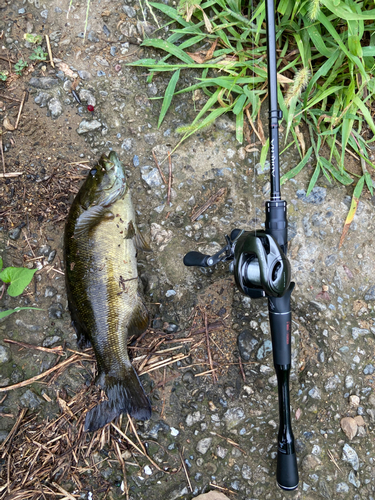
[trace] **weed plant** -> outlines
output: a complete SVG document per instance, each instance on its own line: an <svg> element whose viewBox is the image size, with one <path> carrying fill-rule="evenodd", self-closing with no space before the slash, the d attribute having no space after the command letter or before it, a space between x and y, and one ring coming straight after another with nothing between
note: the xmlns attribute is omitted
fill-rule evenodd
<svg viewBox="0 0 375 500"><path fill-rule="evenodd" d="M322 173L330 183L336 179L345 186L357 181L353 199L358 199L365 184L373 192L372 180L366 167L375 168L369 157L369 147L375 136L375 125L372 117L375 91L375 11L373 0L281 0L276 3L276 30L278 65L278 101L284 117L285 135L285 148L294 143L299 149L301 162L283 175L282 184L298 174L314 153L316 165L308 187L309 194ZM265 23L265 3L254 0L249 2L238 0L182 0L177 8L161 3L150 2L151 6L165 15L172 32L166 39L158 38L144 39L143 46L161 50L165 55L159 59L143 59L130 64L150 69L149 82L155 73L166 72L172 74L165 92L159 118L160 126L175 95L200 89L207 95L207 100L190 126L180 129L182 141L229 111L235 115L237 141L244 142L244 121L257 122L261 105L267 96L267 53ZM345 167L345 152L349 147L361 160L362 174L348 173ZM194 85L177 90L181 72L190 69L200 70L201 74ZM299 128L303 120L312 146L306 151L305 140ZM269 143L263 141L261 160L265 159ZM329 154L321 155L324 143L328 148Z"/></svg>

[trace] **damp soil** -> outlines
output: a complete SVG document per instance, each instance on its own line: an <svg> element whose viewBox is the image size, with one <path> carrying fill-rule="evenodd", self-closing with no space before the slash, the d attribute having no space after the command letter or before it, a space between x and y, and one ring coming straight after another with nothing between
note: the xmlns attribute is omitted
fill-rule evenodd
<svg viewBox="0 0 375 500"><path fill-rule="evenodd" d="M261 146L254 136L250 154L235 139L233 117L223 118L173 151L179 140L176 128L189 122L203 102L184 94L174 101L162 127L156 128L161 101L151 98L162 95L168 79L157 74L150 84L144 71L125 66L128 61L155 55L139 46L145 29L150 33L157 27L147 8L145 21L138 3L91 2L87 35L83 40L86 4L76 4L67 18L68 4L13 1L0 5L0 71L12 70L7 82L0 83L0 109L4 161L0 169L6 175L0 179L0 250L5 266L23 266L39 269L21 297L11 298L5 292L0 300L1 310L27 305L41 310L25 310L0 321L1 362L0 367L0 498L109 498L188 500L211 489L219 489L231 499L281 499L287 496L275 484L278 417L277 388L274 376L266 300L251 300L239 293L225 263L210 269L185 268L181 260L190 249L213 254L226 244L224 236L237 227L251 229L264 227L264 203L269 192L268 171L262 171L259 162ZM374 249L371 236L375 230L373 201L365 194L343 246L338 245L353 190L320 178L311 198L306 198L306 190L315 165L312 160L298 177L281 188L289 208L289 256L296 285L293 295L293 364L291 378L291 400L301 485L288 499L369 499L375 496L373 483L375 446L371 437L375 419L373 364L375 324ZM91 350L79 351L70 321L65 290L62 234L70 204L91 167L112 148L125 164L140 229L151 242L153 253L139 255L139 271L151 317L148 332L128 346L154 408L151 421L130 424L125 416L113 426L88 436L82 429L86 410L103 396L93 383L97 367ZM47 61L36 62L18 78L9 60L27 59L34 49L23 40L26 32L50 36L55 68ZM341 429L341 418L362 416L362 420L351 440ZM280 160L283 173L299 162L298 152L290 147ZM348 171L360 173L360 161L348 155ZM16 131L8 128L16 124L22 99L24 103ZM169 202L168 187L170 167L173 176ZM186 73L185 82L194 81L195 73ZM23 386L10 390L6 387L24 382ZM346 444L354 452L346 459ZM26 382L51 370L37 381ZM262 124L267 129L266 112Z"/></svg>

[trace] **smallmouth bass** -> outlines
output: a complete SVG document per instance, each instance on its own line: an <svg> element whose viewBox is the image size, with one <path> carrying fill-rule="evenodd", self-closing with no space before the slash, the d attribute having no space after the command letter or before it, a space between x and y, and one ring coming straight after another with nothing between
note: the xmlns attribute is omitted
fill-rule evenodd
<svg viewBox="0 0 375 500"><path fill-rule="evenodd" d="M142 334L147 328L149 316L138 290L138 280L136 254L137 249L150 250L135 224L135 214L123 166L114 151L107 157L103 155L97 165L91 170L75 198L70 209L65 229L64 242L65 273L69 308L79 345L92 344L98 364L98 375L96 381L105 391L108 399L91 409L86 415L85 431L95 431L123 413L127 413L139 420L148 420L151 415L151 406L138 377L130 362L127 350L127 340L129 336Z"/></svg>

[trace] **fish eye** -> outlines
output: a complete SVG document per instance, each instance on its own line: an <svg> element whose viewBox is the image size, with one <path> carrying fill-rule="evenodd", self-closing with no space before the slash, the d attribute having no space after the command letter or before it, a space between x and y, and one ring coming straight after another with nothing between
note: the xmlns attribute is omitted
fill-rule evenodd
<svg viewBox="0 0 375 500"><path fill-rule="evenodd" d="M94 176L96 175L97 171L94 167L90 172L91 175Z"/></svg>

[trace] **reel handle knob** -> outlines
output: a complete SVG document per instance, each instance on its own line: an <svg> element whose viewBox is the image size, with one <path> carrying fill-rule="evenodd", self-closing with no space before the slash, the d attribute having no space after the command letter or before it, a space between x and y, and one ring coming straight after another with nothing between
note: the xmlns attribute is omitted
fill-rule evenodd
<svg viewBox="0 0 375 500"><path fill-rule="evenodd" d="M183 261L184 265L187 266L210 267L208 266L213 265L208 263L208 259L212 258L211 257L210 255L206 255L196 251L190 251L184 256Z"/></svg>

